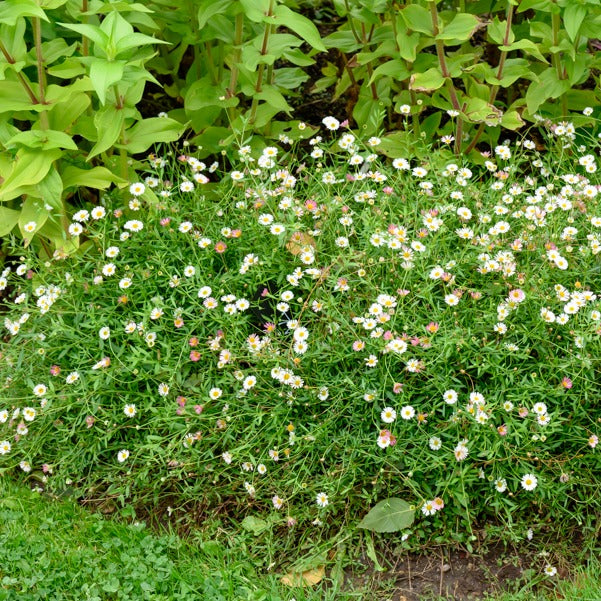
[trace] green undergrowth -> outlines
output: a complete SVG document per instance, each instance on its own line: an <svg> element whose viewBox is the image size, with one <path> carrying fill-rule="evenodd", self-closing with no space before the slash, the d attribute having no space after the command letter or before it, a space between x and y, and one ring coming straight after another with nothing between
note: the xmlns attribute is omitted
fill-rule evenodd
<svg viewBox="0 0 601 601"><path fill-rule="evenodd" d="M394 598L393 576L381 579L365 565L356 562L345 568L345 573L371 572L363 588L354 589L347 578L337 578L335 569L325 570L323 579L314 587L287 587L281 584L281 574L257 568L257 560L250 535L230 533L229 544L210 540L197 532L194 539L184 541L172 532L153 532L143 523L135 521L135 514L128 508L116 519L110 519L81 507L69 499L56 499L5 480L0 487L0 599L25 601L42 599L67 600L123 600L211 599L217 601L243 600L308 601ZM593 561L567 567L561 572L570 575L569 580L560 580L558 576L542 581L540 577L525 580L510 593L485 598L490 601L553 601L561 599L598 600L601 596L600 565Z"/></svg>

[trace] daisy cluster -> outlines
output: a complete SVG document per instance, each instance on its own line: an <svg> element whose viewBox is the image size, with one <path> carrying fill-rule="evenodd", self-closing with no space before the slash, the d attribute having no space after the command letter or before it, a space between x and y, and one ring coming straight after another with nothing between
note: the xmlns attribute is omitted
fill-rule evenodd
<svg viewBox="0 0 601 601"><path fill-rule="evenodd" d="M597 148L570 146L567 162L553 165L529 140L498 145L476 165L445 158L383 157L378 137L362 141L331 116L309 141L308 155L293 163L276 146L237 147L235 167L224 173L192 156L180 155L176 162L179 182L170 175L169 157L150 156L150 175L130 184L127 195L73 214L68 230L86 249L71 257L36 258L31 252L0 274L0 290L12 290L3 321L7 345L2 354L3 399L0 409L1 464L42 471L46 482L72 480L84 487L114 479L131 484L132 494L150 495L156 480L178 489L183 499L203 496L209 504L228 498L251 510L280 512L288 525L303 520L318 524L346 504L359 502L354 491L368 490L372 501L390 493L411 498L425 520L462 514L467 494L478 500L473 515L535 501L562 509L562 498L586 497L585 479L598 462L598 380L601 345L601 283L597 256L601 250L601 210L596 172ZM75 459L68 446L84 445L90 452Z"/></svg>

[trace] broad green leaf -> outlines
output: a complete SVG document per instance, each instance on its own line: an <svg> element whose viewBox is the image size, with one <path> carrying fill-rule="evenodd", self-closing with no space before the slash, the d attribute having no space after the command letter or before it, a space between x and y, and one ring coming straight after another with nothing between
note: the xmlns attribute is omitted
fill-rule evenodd
<svg viewBox="0 0 601 601"><path fill-rule="evenodd" d="M96 92L100 101L103 106L106 102L106 93L109 87L122 80L124 69L126 62L121 60L117 61L110 61L100 58L96 58L91 62L90 69L90 78Z"/></svg>
<svg viewBox="0 0 601 601"><path fill-rule="evenodd" d="M172 142L178 140L187 126L169 118L150 118L139 121L131 128L125 132L125 143L116 145L119 148L125 148L129 153L134 154L144 152L150 148L153 144L164 142Z"/></svg>
<svg viewBox="0 0 601 601"><path fill-rule="evenodd" d="M35 149L41 149L45 150L57 148L63 148L73 150L77 150L77 146L70 136L62 131L48 130L29 130L17 134L7 141L6 145L15 145Z"/></svg>
<svg viewBox="0 0 601 601"><path fill-rule="evenodd" d="M204 0L200 5L197 15L198 23L198 28L202 29L214 14L221 14L227 11L227 10L232 4L232 0Z"/></svg>
<svg viewBox="0 0 601 601"><path fill-rule="evenodd" d="M323 41L327 48L336 48L344 52L353 52L363 47L359 41L358 43L351 30L342 30L334 32L323 39Z"/></svg>
<svg viewBox="0 0 601 601"><path fill-rule="evenodd" d="M108 35L97 26L88 24L81 24L59 23L57 24L76 32L90 39L102 49L106 52L109 41Z"/></svg>
<svg viewBox="0 0 601 601"><path fill-rule="evenodd" d="M501 22L497 16L488 24L487 32L492 41L498 45L503 45L505 38L507 24L505 21ZM515 40L515 36L512 30L510 30L508 42L510 45Z"/></svg>
<svg viewBox="0 0 601 601"><path fill-rule="evenodd" d="M245 16L251 21L260 23L264 21L269 9L270 0L240 0L240 4L242 5Z"/></svg>
<svg viewBox="0 0 601 601"><path fill-rule="evenodd" d="M531 115L535 113L542 104L548 100L557 98L570 89L570 84L568 80L560 80L554 68L550 67L538 75L538 80L531 83L526 93L526 100L528 111Z"/></svg>
<svg viewBox="0 0 601 601"><path fill-rule="evenodd" d="M385 76L391 77L396 81L403 81L410 76L410 72L407 68L405 61L396 59L385 62L374 70L371 78L368 83L369 86L380 77Z"/></svg>
<svg viewBox="0 0 601 601"><path fill-rule="evenodd" d="M62 173L62 180L64 189L80 187L87 187L97 189L106 189L110 187L112 183L127 183L123 179L113 173L105 167L97 166L90 169L84 169L73 166L67 166Z"/></svg>
<svg viewBox="0 0 601 601"><path fill-rule="evenodd" d="M576 38L580 28L587 14L587 8L583 5L572 2L566 6L563 17L564 26L568 35L573 42Z"/></svg>
<svg viewBox="0 0 601 601"><path fill-rule="evenodd" d="M386 106L382 100L372 98L371 94L368 89L362 88L358 101L353 110L353 117L364 134L367 136L376 134L380 129L383 121L386 115Z"/></svg>
<svg viewBox="0 0 601 601"><path fill-rule="evenodd" d="M416 32L423 33L432 36L434 32L431 14L429 10L417 4L412 4L407 6L400 11L403 18L409 30Z"/></svg>
<svg viewBox="0 0 601 601"><path fill-rule="evenodd" d="M281 68L274 70L273 83L276 87L291 90L299 88L311 76L300 68Z"/></svg>
<svg viewBox="0 0 601 601"><path fill-rule="evenodd" d="M417 55L417 49L421 40L419 33L415 32L410 34L406 31L400 29L397 33L397 41L399 48L399 53L402 59L411 62L415 62Z"/></svg>
<svg viewBox="0 0 601 601"><path fill-rule="evenodd" d="M503 45L499 46L499 49L503 51L522 50L527 54L534 56L539 60L543 62L548 63L547 59L542 55L536 43L531 40L527 39L522 39L511 43L513 44L507 46Z"/></svg>
<svg viewBox="0 0 601 601"><path fill-rule="evenodd" d="M430 91L438 89L444 85L445 80L439 68L431 68L422 73L416 73L411 75L409 88L416 91Z"/></svg>
<svg viewBox="0 0 601 601"><path fill-rule="evenodd" d="M70 96L67 100L60 102L54 104L48 114L49 124L50 128L61 131L67 132L71 126L84 112L87 109L91 102L89 95L81 91Z"/></svg>
<svg viewBox="0 0 601 601"><path fill-rule="evenodd" d="M65 213L62 203L63 183L61 178L57 171L55 166L52 166L47 175L36 186L36 192L34 196L38 197L43 201L46 206L46 208L51 207L59 214Z"/></svg>
<svg viewBox="0 0 601 601"><path fill-rule="evenodd" d="M512 110L504 113L501 119L501 125L506 128L512 130L516 130L525 125L525 123L518 112L516 110Z"/></svg>
<svg viewBox="0 0 601 601"><path fill-rule="evenodd" d="M49 68L48 73L53 76L63 79L72 79L86 73L86 69L77 58L69 58L62 62Z"/></svg>
<svg viewBox="0 0 601 601"><path fill-rule="evenodd" d="M14 26L19 18L24 17L37 17L49 22L49 20L44 11L34 0L3 0L0 4L0 24L6 24L10 26Z"/></svg>
<svg viewBox="0 0 601 601"><path fill-rule="evenodd" d="M277 109L276 112L282 111L287 112L291 111L291 108L286 99L279 91L272 86L265 86L262 92L256 93L253 96L259 100L263 100L269 104L273 109Z"/></svg>
<svg viewBox="0 0 601 601"><path fill-rule="evenodd" d="M140 47L145 45L160 44L169 44L169 42L152 37L138 32L134 32L118 41L116 45L116 53L117 55L125 51L135 47Z"/></svg>
<svg viewBox="0 0 601 601"><path fill-rule="evenodd" d="M40 0L39 4L43 9L48 10L53 10L62 6L68 2L70 0Z"/></svg>
<svg viewBox="0 0 601 601"><path fill-rule="evenodd" d="M0 207L0 237L5 236L10 233L19 220L20 211L1 206Z"/></svg>
<svg viewBox="0 0 601 601"><path fill-rule="evenodd" d="M24 61L27 57L27 45L25 41L26 22L25 18L19 18L13 26L2 24L0 26L0 37L8 54L11 56L15 63ZM10 67L10 63L4 62L4 67ZM0 55L4 61L4 56Z"/></svg>
<svg viewBox="0 0 601 601"><path fill-rule="evenodd" d="M87 157L88 161L95 156L105 151L114 146L122 132L125 116L123 110L116 109L114 105L109 104L97 111L94 117L94 124L99 137Z"/></svg>
<svg viewBox="0 0 601 601"><path fill-rule="evenodd" d="M32 239L34 235L44 224L49 217L49 213L41 199L28 196L22 206L18 221L19 227L23 237L26 242L25 245ZM35 222L35 228L32 232L27 231L26 226Z"/></svg>
<svg viewBox="0 0 601 601"><path fill-rule="evenodd" d="M462 114L467 121L473 123L479 123L484 122L490 124L497 124L501 116L500 110L488 103L486 100L477 97L475 98L468 98L462 111Z"/></svg>
<svg viewBox="0 0 601 601"><path fill-rule="evenodd" d="M554 0L521 0L516 12L520 13L530 9L539 10L543 11L548 12L550 11Z"/></svg>
<svg viewBox="0 0 601 601"><path fill-rule="evenodd" d="M134 33L134 30L131 24L117 11L111 11L104 19L99 28L108 36L110 46L115 47L118 43L120 41L128 37ZM110 52L106 51L109 58L114 58L112 47Z"/></svg>
<svg viewBox="0 0 601 601"><path fill-rule="evenodd" d="M361 521L357 527L376 532L397 532L410 527L414 520L414 511L407 502L399 498L394 497L382 501L376 504Z"/></svg>
<svg viewBox="0 0 601 601"><path fill-rule="evenodd" d="M480 20L474 15L467 13L458 13L452 20L451 22L444 26L441 32L436 37L435 39L456 41L454 40L464 41L470 39L475 31L480 27Z"/></svg>
<svg viewBox="0 0 601 601"><path fill-rule="evenodd" d="M381 143L377 149L390 158L407 158L411 156L415 143L413 135L408 132L403 131L401 132L396 132L382 136Z"/></svg>
<svg viewBox="0 0 601 601"><path fill-rule="evenodd" d="M0 201L5 201L20 196L20 187L36 184L44 178L52 166L52 163L62 155L62 151L55 149L44 151L34 151L26 149L22 149L17 152L16 158L11 172L0 187Z"/></svg>
<svg viewBox="0 0 601 601"><path fill-rule="evenodd" d="M27 110L32 110L38 112L44 111L48 109L48 105L37 104L33 104L31 100L21 84L15 81L2 81L0 84L0 114L5 113L10 113Z"/></svg>
<svg viewBox="0 0 601 601"><path fill-rule="evenodd" d="M63 38L56 38L42 44L42 55L44 59L44 63L47 67L60 59L70 57L75 51L78 43L67 44ZM29 52L31 63L35 63L37 60L36 51L33 47Z"/></svg>
<svg viewBox="0 0 601 601"><path fill-rule="evenodd" d="M281 26L284 26L293 31L305 41L317 50L325 52L326 48L321 39L319 32L313 22L307 18L291 10L283 4L277 4L274 11L275 17L273 22Z"/></svg>
<svg viewBox="0 0 601 601"><path fill-rule="evenodd" d="M209 106L218 106L221 108L225 108L238 105L239 100L237 97L225 98L225 88L220 86L212 86L210 77L204 77L194 82L188 89L185 95L184 102L185 111L197 111Z"/></svg>
<svg viewBox="0 0 601 601"><path fill-rule="evenodd" d="M272 525L267 521L263 519L252 516L246 516L241 523L242 528L248 532L250 532L256 536L260 535L261 533L270 529Z"/></svg>

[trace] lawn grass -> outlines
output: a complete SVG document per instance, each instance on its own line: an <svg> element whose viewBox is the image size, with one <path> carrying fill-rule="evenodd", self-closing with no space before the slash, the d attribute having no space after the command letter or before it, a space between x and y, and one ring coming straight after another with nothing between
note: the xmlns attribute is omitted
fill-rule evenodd
<svg viewBox="0 0 601 601"><path fill-rule="evenodd" d="M46 599L61 600L150 599L154 600L181 599L205 599L229 601L238 599L280 601L293 599L311 601L389 598L393 591L374 590L369 584L363 589L343 591L335 581L325 580L315 588L286 588L279 582L280 574L260 573L253 564L250 541L244 536L233 535L229 547L216 541L198 540L191 544L172 533L154 534L141 523L110 519L81 507L71 500L56 500L5 480L0 487L0 599L25 601ZM601 565L593 563L575 568L572 581L559 581L544 593L535 592L534 582L525 584L521 589L489 599L496 601L553 601L561 599L596 601L601 598Z"/></svg>

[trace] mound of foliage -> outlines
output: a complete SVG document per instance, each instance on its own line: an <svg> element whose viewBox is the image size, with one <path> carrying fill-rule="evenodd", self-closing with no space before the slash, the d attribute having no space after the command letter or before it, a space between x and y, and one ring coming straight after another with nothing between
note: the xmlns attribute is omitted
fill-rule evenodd
<svg viewBox="0 0 601 601"><path fill-rule="evenodd" d="M392 163L378 155L379 138L359 139L330 116L305 155L286 145L238 144L236 170L207 165L190 153L149 157L148 176L130 184L127 203L107 195L104 204L77 209L70 217L69 232L79 238L79 252L46 260L13 240L16 260L1 273L0 288L10 295L3 313L5 342L1 352L0 463L3 473L18 471L57 492L71 486L80 497L120 499L147 506L161 503L225 514L257 531L272 525L323 527L357 523L377 501L402 498L416 511L408 543L437 535L467 539L475 522L492 515L509 527L520 514L536 529L551 515L582 520L599 508L599 376L601 349L600 283L601 213L595 139L579 146L570 122L549 130L549 152L540 154L531 140L497 146L476 166L436 153L426 160L395 159ZM395 518L379 513L380 523L363 522L369 528L395 530Z"/></svg>

